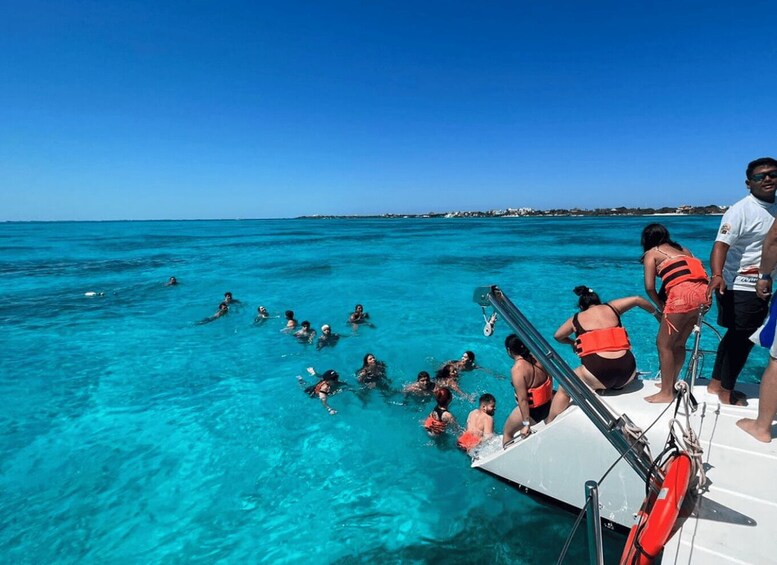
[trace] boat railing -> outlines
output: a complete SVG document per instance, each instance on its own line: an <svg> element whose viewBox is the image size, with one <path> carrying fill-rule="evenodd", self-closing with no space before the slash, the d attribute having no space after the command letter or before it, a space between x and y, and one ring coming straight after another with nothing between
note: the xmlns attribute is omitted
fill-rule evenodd
<svg viewBox="0 0 777 565"><path fill-rule="evenodd" d="M634 429L634 425L626 415L614 416L603 402L575 374L569 366L521 312L497 286L476 288L473 300L482 307L486 321L485 334L490 336L493 331L494 317L488 318L485 314L485 308L491 306L514 331L553 378L561 384L574 402L644 481L651 485L651 459L644 449L635 449L633 436L627 433L627 429Z"/></svg>

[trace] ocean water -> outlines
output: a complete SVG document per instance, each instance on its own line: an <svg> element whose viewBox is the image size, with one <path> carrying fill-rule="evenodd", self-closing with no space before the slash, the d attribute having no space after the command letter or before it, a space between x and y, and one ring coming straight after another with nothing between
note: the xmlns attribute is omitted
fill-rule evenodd
<svg viewBox="0 0 777 565"><path fill-rule="evenodd" d="M587 284L607 299L642 293L639 237L643 226L656 218L381 219L54 223L0 223L0 342L0 560L9 563L425 563L430 562L555 563L575 517L530 498L494 478L470 468L468 458L450 442L431 441L420 425L433 406L379 390L359 391L353 376L368 351L385 361L395 390L471 348L484 369L462 375L461 386L467 393L496 395L498 430L514 404L502 342L509 329L498 321L494 337L484 338L482 313L472 299L475 287L497 283L547 338L575 309L574 285ZM259 326L251 323L259 303L276 316L289 309L318 329L327 322L343 337L337 346L319 351L281 333L282 319L274 318ZM334 417L302 392L295 378L309 368L336 369L351 388L329 399L338 412ZM673 236L707 262L719 217L663 217ZM656 322L638 309L624 315L640 369L653 374L659 366L654 347ZM242 302L226 316L202 326L195 323L214 313L226 290ZM345 320L356 302L363 303L375 327L353 329ZM741 379L757 381L767 357L756 350ZM608 559L617 559L625 539L609 533L604 540ZM586 558L585 536L579 533L567 559L574 563ZM450 408L462 423L474 403L457 397ZM704 332L705 347L715 348L712 332ZM171 275L181 282L176 288L163 285ZM576 363L571 351L562 351L570 365Z"/></svg>

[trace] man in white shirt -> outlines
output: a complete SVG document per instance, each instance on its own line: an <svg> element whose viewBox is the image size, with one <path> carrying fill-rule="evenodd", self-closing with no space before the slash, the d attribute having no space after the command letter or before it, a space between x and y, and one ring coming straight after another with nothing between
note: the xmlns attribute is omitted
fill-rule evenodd
<svg viewBox="0 0 777 565"><path fill-rule="evenodd" d="M718 324L727 329L719 345L708 393L717 394L722 404L745 404L743 395L734 391L734 386L753 346L749 338L762 324L768 312L768 298L756 293L756 283L760 278L771 279L773 273L759 273L763 241L777 215L775 192L777 188L777 160L765 156L748 164L745 183L751 193L732 206L723 216L710 259L712 275L708 291L709 296L715 293L718 305Z"/></svg>

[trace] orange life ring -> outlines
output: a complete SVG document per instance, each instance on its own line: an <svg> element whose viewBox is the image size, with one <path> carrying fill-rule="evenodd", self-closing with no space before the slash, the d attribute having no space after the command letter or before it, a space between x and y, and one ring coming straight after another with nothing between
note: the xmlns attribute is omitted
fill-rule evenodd
<svg viewBox="0 0 777 565"><path fill-rule="evenodd" d="M637 516L637 522L631 529L621 560L621 565L650 565L657 558L668 540L679 515L680 510L691 479L692 463L690 456L686 452L681 452L668 461L665 467L665 477L657 495L651 495L646 498Z"/></svg>

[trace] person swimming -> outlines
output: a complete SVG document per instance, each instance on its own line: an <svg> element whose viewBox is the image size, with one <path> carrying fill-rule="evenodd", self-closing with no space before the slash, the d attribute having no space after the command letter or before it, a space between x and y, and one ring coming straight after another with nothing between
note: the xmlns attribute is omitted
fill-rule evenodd
<svg viewBox="0 0 777 565"><path fill-rule="evenodd" d="M314 385L305 387L304 392L313 398L318 397L324 407L330 415L334 415L338 412L328 405L328 397L336 392L339 384L339 374L335 371L330 369L324 372L321 376L318 383ZM317 374L311 366L307 371L312 377ZM298 376L297 378L301 385L307 385L302 377Z"/></svg>
<svg viewBox="0 0 777 565"><path fill-rule="evenodd" d="M300 342L306 344L312 343L315 338L316 334L316 330L311 328L311 323L306 320L299 325L301 326L299 330L293 334L296 339Z"/></svg>
<svg viewBox="0 0 777 565"><path fill-rule="evenodd" d="M196 323L199 325L205 324L213 321L225 315L229 312L229 306L224 302L220 303L217 311L213 315Z"/></svg>
<svg viewBox="0 0 777 565"><path fill-rule="evenodd" d="M174 286L178 284L176 277L172 276L171 276L165 286Z"/></svg>
<svg viewBox="0 0 777 565"><path fill-rule="evenodd" d="M285 311L285 316L286 322L285 327L280 331L288 333L295 329L297 327L298 323L294 316L294 311L290 310Z"/></svg>
<svg viewBox="0 0 777 565"><path fill-rule="evenodd" d="M260 305L257 309L257 314L254 320L254 324L263 324L266 320L270 318L270 314L265 307Z"/></svg>
<svg viewBox="0 0 777 565"><path fill-rule="evenodd" d="M431 437L438 436L444 433L449 425L456 425L456 421L454 417L448 409L452 398L451 390L446 387L442 387L435 390L434 395L437 401L436 405L424 422L424 427Z"/></svg>
<svg viewBox="0 0 777 565"><path fill-rule="evenodd" d="M422 396L429 396L435 391L435 384L427 371L419 371L416 382L406 385L402 391L406 394L412 394Z"/></svg>
<svg viewBox="0 0 777 565"><path fill-rule="evenodd" d="M435 373L435 383L436 387L446 387L454 391L460 395L474 401L474 398L470 398L459 386L459 378L460 374L458 364L454 362L447 362Z"/></svg>
<svg viewBox="0 0 777 565"><path fill-rule="evenodd" d="M475 352L467 350L463 353L460 359L450 361L450 363L456 363L459 372L466 372L474 370L476 368L475 361Z"/></svg>
<svg viewBox="0 0 777 565"><path fill-rule="evenodd" d="M334 347L340 339L340 335L331 331L330 325L324 324L321 328L321 334L317 341L316 348L318 351L327 346Z"/></svg>
<svg viewBox="0 0 777 565"><path fill-rule="evenodd" d="M377 386L384 388L388 386L386 379L386 366L384 362L378 361L372 353L368 353L364 356L362 367L357 371L356 375L358 382L365 385L371 389Z"/></svg>
<svg viewBox="0 0 777 565"><path fill-rule="evenodd" d="M482 441L491 437L494 435L494 415L496 407L496 399L492 394L486 393L480 396L478 407L470 412L467 419L466 429L462 435L457 439L457 445L462 449L468 451L479 445Z"/></svg>

